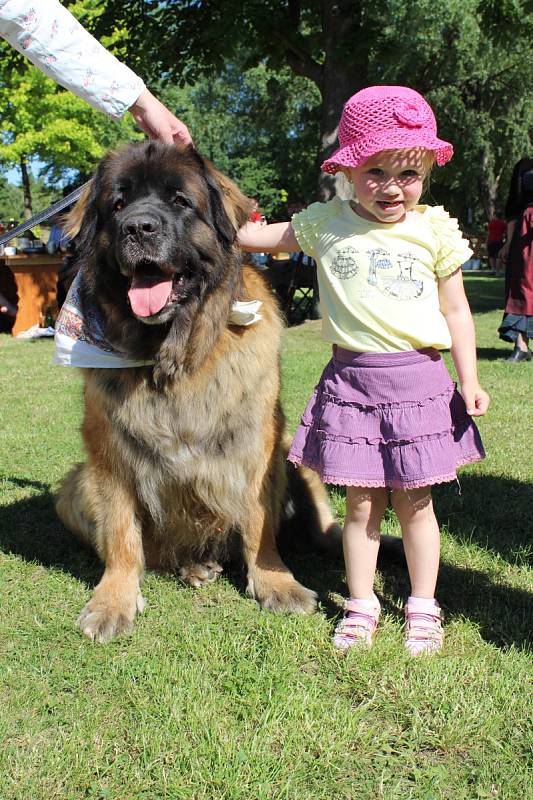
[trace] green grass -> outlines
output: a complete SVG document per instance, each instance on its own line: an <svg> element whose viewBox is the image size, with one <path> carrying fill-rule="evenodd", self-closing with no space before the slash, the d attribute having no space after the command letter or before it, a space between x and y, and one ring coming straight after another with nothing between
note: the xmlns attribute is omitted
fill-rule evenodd
<svg viewBox="0 0 533 800"><path fill-rule="evenodd" d="M527 645L531 614L531 512L533 505L532 364L508 365L503 359L511 348L497 339L502 281L470 275L466 280L478 330L481 381L493 397L491 411L480 423L488 460L461 471L461 495L450 485L434 492L444 535L439 595L446 614L446 647L435 659L411 661L402 651L401 604L409 585L403 565L381 561L377 582L385 613L373 651L340 657L331 650L331 634L345 590L342 563L305 550L289 551L286 558L298 577L320 593L320 610L310 618L270 615L243 595L240 575L230 575L205 590L193 591L168 576L148 575L143 591L149 605L131 635L100 647L84 639L73 623L102 571L98 561L64 532L54 515L52 493L73 462L80 458L81 385L77 372L51 366L51 341L19 341L0 335L0 763L0 800L68 799L274 800L466 800L492 798L511 800L533 797L529 757L531 661ZM283 353L284 403L292 430L329 354L319 337L319 323L310 322L287 331ZM332 495L339 517L345 509L341 490ZM396 520L389 514L385 528L398 534Z"/></svg>

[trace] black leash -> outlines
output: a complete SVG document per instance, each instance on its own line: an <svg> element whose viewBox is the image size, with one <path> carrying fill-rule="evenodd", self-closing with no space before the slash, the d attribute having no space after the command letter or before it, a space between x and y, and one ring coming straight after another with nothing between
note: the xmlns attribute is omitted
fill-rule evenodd
<svg viewBox="0 0 533 800"><path fill-rule="evenodd" d="M10 230L5 232L0 235L0 246L39 224L59 212L79 199L82 193L89 185L92 181L87 182L47 208L37 213L27 220Z"/></svg>

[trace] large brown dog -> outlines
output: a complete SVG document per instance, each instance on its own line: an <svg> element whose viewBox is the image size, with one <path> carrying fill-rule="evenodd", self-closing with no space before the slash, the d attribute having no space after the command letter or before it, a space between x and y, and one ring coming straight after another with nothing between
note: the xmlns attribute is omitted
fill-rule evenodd
<svg viewBox="0 0 533 800"><path fill-rule="evenodd" d="M311 612L315 607L315 594L298 583L279 557L276 541L282 510L288 498L282 412L279 403L279 352L282 324L271 292L255 269L242 266L239 249L235 244L236 229L249 217L250 203L235 186L193 150L143 142L106 157L94 176L90 192L71 215L71 226L76 230L81 262L82 302L96 304L103 317L108 341L132 358L152 360L153 366L118 369L85 369L85 413L82 430L88 460L67 477L58 496L57 511L64 524L96 549L105 564L104 574L78 620L85 635L103 642L131 627L137 610L143 607L139 584L145 567L177 570L183 579L196 586L214 579L231 540L240 537L248 578L248 592L264 607L274 611ZM314 506L316 531L338 536L324 489L311 474L303 472L308 499ZM262 320L246 327L230 324L230 308L236 300L260 299Z"/></svg>

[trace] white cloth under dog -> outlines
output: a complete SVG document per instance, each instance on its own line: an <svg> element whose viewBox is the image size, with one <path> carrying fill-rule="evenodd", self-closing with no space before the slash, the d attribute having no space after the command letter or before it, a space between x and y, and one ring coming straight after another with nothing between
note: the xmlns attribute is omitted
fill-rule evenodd
<svg viewBox="0 0 533 800"><path fill-rule="evenodd" d="M85 308L83 313L80 295L80 277L79 272L71 286L56 323L54 363L58 365L83 368L126 368L151 365L153 360L138 360L129 358L127 354L115 348L106 340L101 315L96 306ZM236 301L231 308L228 324L243 326L249 326L262 319L259 309L262 305L261 301L254 300L250 301Z"/></svg>

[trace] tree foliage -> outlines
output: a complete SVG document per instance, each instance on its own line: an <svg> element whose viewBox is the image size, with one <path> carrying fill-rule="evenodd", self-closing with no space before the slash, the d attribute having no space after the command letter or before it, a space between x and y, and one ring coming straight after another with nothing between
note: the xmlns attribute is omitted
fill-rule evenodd
<svg viewBox="0 0 533 800"><path fill-rule="evenodd" d="M526 14L526 4L517 0L466 0L443 3L439 0L387 0L388 11L395 24L383 28L376 42L377 51L396 54L394 58L383 59L383 68L374 60L370 80L386 83L408 83L423 92L437 112L440 136L454 142L455 158L434 181L433 188L436 198L465 220L469 208L474 210L474 220L479 223L493 215L496 206L503 205L514 163L533 150L533 60L531 54L533 23L531 14ZM416 74L413 70L412 53L416 53Z"/></svg>
<svg viewBox="0 0 533 800"><path fill-rule="evenodd" d="M436 112L442 134L454 143L456 154L453 164L434 177L434 193L456 212L465 215L467 206L478 210L478 215L492 213L495 201L503 194L514 162L532 147L532 110L533 60L530 55L533 21L528 0L336 0L330 3L311 0L199 0L108 0L97 24L103 33L113 25L127 31L128 58L143 76L160 75L184 85L205 76L221 74L227 59L233 60L239 51L247 53L247 65L265 63L273 70L283 66L314 83L321 95L320 132L315 145L318 161L334 147L337 123L344 100L361 87L372 83L405 83L427 95ZM327 176L323 176L322 196L331 191Z"/></svg>
<svg viewBox="0 0 533 800"><path fill-rule="evenodd" d="M6 179L0 176L0 221L4 224L11 219L13 219L18 222L23 218L24 208L24 198L22 188L9 183ZM48 206L58 198L58 190L46 185L42 179L35 179L30 176L31 194L35 208L40 210Z"/></svg>
<svg viewBox="0 0 533 800"><path fill-rule="evenodd" d="M236 62L228 62L216 77L199 79L193 86L178 87L160 86L157 93L162 100L189 124L197 148L237 182L245 193L258 199L260 206L270 218L286 214L286 201L309 200L315 196L316 170L314 163L319 128L318 123L319 94L309 82L293 76L287 68L276 71L269 70L264 64L246 70Z"/></svg>
<svg viewBox="0 0 533 800"><path fill-rule="evenodd" d="M118 141L132 138L134 128L128 119L118 124L112 121L69 92L59 89L56 84L33 66L22 73L13 73L0 85L0 123L3 131L0 146L0 162L10 165L17 165L22 157L27 158L38 157L54 177L59 179L66 170L77 170L83 173L90 171L108 148L116 145Z"/></svg>
<svg viewBox="0 0 533 800"><path fill-rule="evenodd" d="M345 99L364 85L394 83L410 85L425 94L436 111L441 136L455 143L455 157L451 164L434 172L432 196L466 221L472 208L478 225L493 212L496 201L502 202L514 162L533 150L533 60L530 56L533 22L528 0L238 0L77 0L67 3L83 23L155 88L189 125L197 145L274 214L284 193L308 200L316 193L325 199L333 190L331 177L319 173L319 162L334 148L339 116ZM55 176L74 163L79 170L93 164L98 152L120 139L116 125L64 92L34 83L33 92L16 87L15 72L21 80L27 70L8 72L9 81L15 82L15 113L8 122L8 136L17 131L18 142L7 140L14 150L32 147L36 156L43 157ZM32 92L49 93L49 114L41 107L31 125L14 118ZM0 70L8 57L21 64L19 57L0 50Z"/></svg>

